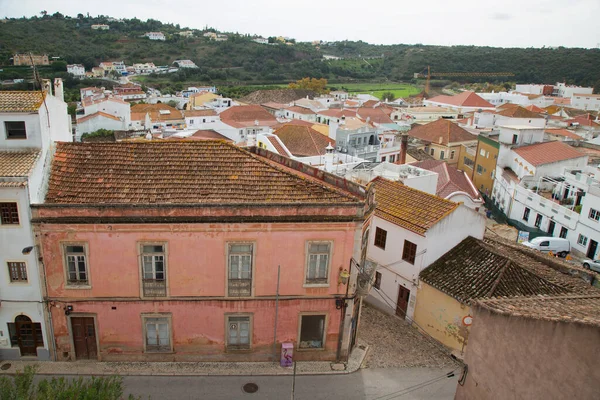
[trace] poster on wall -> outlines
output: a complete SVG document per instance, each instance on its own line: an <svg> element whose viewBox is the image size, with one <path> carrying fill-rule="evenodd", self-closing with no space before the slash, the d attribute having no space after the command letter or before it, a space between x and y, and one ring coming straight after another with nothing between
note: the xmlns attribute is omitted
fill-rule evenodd
<svg viewBox="0 0 600 400"><path fill-rule="evenodd" d="M529 232L525 231L519 231L518 234L517 242L520 243L521 243L529 241Z"/></svg>

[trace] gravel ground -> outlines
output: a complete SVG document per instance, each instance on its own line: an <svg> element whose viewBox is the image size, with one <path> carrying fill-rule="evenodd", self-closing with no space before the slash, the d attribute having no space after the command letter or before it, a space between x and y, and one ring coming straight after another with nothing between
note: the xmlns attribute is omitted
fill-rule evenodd
<svg viewBox="0 0 600 400"><path fill-rule="evenodd" d="M361 342L369 345L369 353L366 360L366 368L427 367L447 367L455 364L449 357L440 350L441 344L432 344L433 339L424 336L406 322L395 316L385 314L367 304L363 303L360 325L358 335Z"/></svg>

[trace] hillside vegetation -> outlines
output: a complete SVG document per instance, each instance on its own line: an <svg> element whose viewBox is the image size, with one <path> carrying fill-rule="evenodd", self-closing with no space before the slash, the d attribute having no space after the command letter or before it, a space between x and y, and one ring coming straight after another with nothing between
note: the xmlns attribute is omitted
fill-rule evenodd
<svg viewBox="0 0 600 400"><path fill-rule="evenodd" d="M105 16L89 18L81 14L73 18L57 13L40 17L4 20L0 25L0 64L9 66L12 55L17 52L30 52L58 57L69 63L82 63L88 69L104 60L123 60L128 64L151 61L158 65L167 65L178 59L192 59L200 69L183 71L164 77L147 77L146 84L160 83L164 85L177 83L198 82L236 85L284 83L304 77L327 78L330 83L405 81L412 81L414 72L421 72L428 65L436 72L485 72L506 71L514 73L515 77L491 79L497 82L507 80L519 82L550 83L565 81L570 84L593 85L600 89L600 50L573 48L500 48L469 46L375 45L362 42L337 42L314 46L308 43L296 43L292 45L269 45L254 43L248 35L229 33L229 40L221 42L211 41L201 35L203 31L193 30L195 37L185 38L176 33L188 29L154 20L142 21L136 18L116 21ZM141 36L148 31L161 31L167 35L167 41L153 41ZM110 26L109 31L91 30L90 25L104 23ZM340 60L324 60L323 54L344 57ZM464 77L461 82L478 82L482 78ZM0 79L10 79L6 72L0 72Z"/></svg>

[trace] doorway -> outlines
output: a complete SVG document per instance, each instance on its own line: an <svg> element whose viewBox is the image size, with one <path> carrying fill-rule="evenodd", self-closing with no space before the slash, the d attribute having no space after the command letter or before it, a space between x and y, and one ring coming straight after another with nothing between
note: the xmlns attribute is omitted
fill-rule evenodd
<svg viewBox="0 0 600 400"><path fill-rule="evenodd" d="M550 221L547 234L548 233L551 236L553 236L553 234L555 227L555 223L554 221Z"/></svg>
<svg viewBox="0 0 600 400"><path fill-rule="evenodd" d="M25 315L20 315L15 318L15 327L18 345L19 347L21 356L37 356L37 346L43 346L43 342L41 328L41 323L33 323L29 317Z"/></svg>
<svg viewBox="0 0 600 400"><path fill-rule="evenodd" d="M590 242L586 256L591 259L594 260L595 258L598 245L598 242L595 241L590 239Z"/></svg>
<svg viewBox="0 0 600 400"><path fill-rule="evenodd" d="M71 317L71 324L76 360L82 360L86 359L97 360L97 347L95 326L93 317Z"/></svg>
<svg viewBox="0 0 600 400"><path fill-rule="evenodd" d="M406 316L410 295L410 290L400 285L399 284L398 300L397 302L396 315L404 319Z"/></svg>

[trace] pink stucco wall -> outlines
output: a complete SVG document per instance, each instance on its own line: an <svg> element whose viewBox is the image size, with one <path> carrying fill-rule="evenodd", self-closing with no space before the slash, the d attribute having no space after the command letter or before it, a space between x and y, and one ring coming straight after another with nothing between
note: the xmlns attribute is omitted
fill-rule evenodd
<svg viewBox="0 0 600 400"><path fill-rule="evenodd" d="M85 302L69 303L74 309L71 317L95 315L97 321L96 330L99 341L99 359L103 361L143 360L156 361L271 361L274 329L275 301L271 300L227 301L215 300L213 301L189 301ZM340 310L336 310L334 299L298 299L279 301L277 344L278 353L283 342L292 342L297 347L299 331L299 314L306 312L316 312L326 315L326 341L324 350L295 350L295 360L335 360L337 350L340 324ZM170 313L172 320L173 353L144 353L142 319L142 313ZM225 343L226 327L226 317L228 313L241 314L250 314L252 319L251 333L252 337L251 349L243 351L227 351ZM62 309L54 307L52 311L57 350L58 360L76 359L69 334L68 319Z"/></svg>
<svg viewBox="0 0 600 400"><path fill-rule="evenodd" d="M339 268L347 269L353 253L356 223L319 223L285 224L259 223L255 224L220 224L70 225L43 224L38 229L47 278L48 296L52 298L75 298L140 297L140 277L139 244L143 242L165 242L167 246L167 277L169 297L187 296L218 297L226 295L226 280L227 242L253 241L255 255L253 280L254 296L274 296L276 292L277 266L281 266L280 295L315 295L319 296L345 293L346 285L338 285ZM329 273L329 288L303 288L306 260L306 242L311 240L327 240L333 242ZM88 247L88 266L91 289L75 289L65 288L65 268L60 244L69 242L86 243Z"/></svg>
<svg viewBox="0 0 600 400"><path fill-rule="evenodd" d="M39 224L36 228L45 267L49 298L74 307L74 316L81 313L96 316L100 358L104 360L268 360L272 350L277 276L277 266L281 265L280 302L277 343L289 341L297 343L299 314L303 312L319 312L327 315L327 337L325 350L299 351L297 359L331 360L335 358L338 344L341 311L335 309L335 296L345 296L347 286L337 283L340 269L347 269L354 251L356 232L361 226L360 222L304 223L205 224ZM167 273L168 295L166 299L141 299L139 248L140 242L165 242L167 246ZM248 241L254 243L253 297L241 300L226 298L227 258L227 242ZM142 313L167 312L172 314L174 354L147 354L143 352ZM304 287L306 260L306 241L332 241L333 245L329 269L329 287ZM90 289L65 288L65 268L60 245L73 242L87 244ZM253 317L252 350L244 353L225 352L225 313L251 313ZM75 358L68 329L69 323L62 308L53 307L52 311L58 359Z"/></svg>

